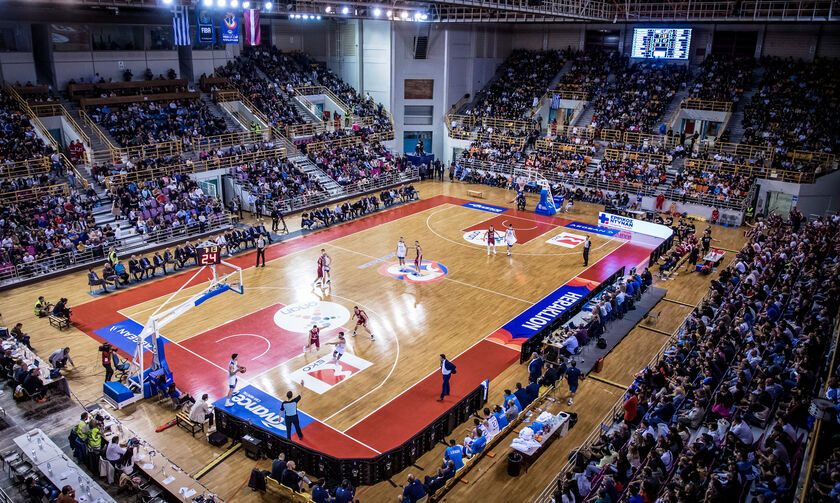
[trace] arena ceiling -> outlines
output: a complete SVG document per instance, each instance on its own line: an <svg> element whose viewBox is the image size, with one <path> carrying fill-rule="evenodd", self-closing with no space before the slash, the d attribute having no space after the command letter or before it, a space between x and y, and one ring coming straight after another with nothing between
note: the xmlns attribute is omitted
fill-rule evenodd
<svg viewBox="0 0 840 503"><path fill-rule="evenodd" d="M774 0L686 1L654 0L448 0L435 1L397 0L275 0L270 12L263 9L262 15L284 17L292 11L337 18L385 18L389 12L395 21L413 22L417 12L426 13L425 22L471 22L475 23L524 22L552 23L563 22L607 23L674 22L816 22L837 21L838 0L796 1ZM81 4L87 6L129 8L166 8L174 0L58 0L57 4L66 5ZM250 3L264 5L263 1L258 0ZM184 0L195 5L196 0ZM29 0L27 4L40 3Z"/></svg>

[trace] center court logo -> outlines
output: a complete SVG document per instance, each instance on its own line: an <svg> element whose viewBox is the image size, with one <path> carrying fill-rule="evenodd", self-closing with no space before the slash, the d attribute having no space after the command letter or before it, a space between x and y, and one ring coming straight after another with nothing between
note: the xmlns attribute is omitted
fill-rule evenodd
<svg viewBox="0 0 840 503"><path fill-rule="evenodd" d="M274 316L274 323L281 328L292 332L307 333L313 325L317 325L320 329L336 328L346 323L351 318L348 310L339 304L321 301L309 301L301 303L295 303L279 309Z"/></svg>
<svg viewBox="0 0 840 503"><path fill-rule="evenodd" d="M382 265L378 270L379 273L388 276L411 283L419 284L422 283L431 283L443 280L448 273L448 269L442 264L438 262L423 260L421 264L421 274L417 274L416 268L414 262L407 258L405 266L401 267L398 262L393 262Z"/></svg>
<svg viewBox="0 0 840 503"><path fill-rule="evenodd" d="M467 242L478 245L483 246L487 245L487 235L488 230L472 230L464 233L463 237ZM494 237L496 245L500 245L504 244L504 240L505 234L496 230L494 232Z"/></svg>

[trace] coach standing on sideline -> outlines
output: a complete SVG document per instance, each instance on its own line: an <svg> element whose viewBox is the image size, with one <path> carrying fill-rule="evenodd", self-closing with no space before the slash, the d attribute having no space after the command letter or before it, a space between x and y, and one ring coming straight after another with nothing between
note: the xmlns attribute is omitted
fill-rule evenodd
<svg viewBox="0 0 840 503"><path fill-rule="evenodd" d="M265 265L265 245L266 247L265 236L262 234L260 234L256 242L257 254L256 259L256 263L255 267L260 267L260 259L262 259L262 267L266 266Z"/></svg>
<svg viewBox="0 0 840 503"><path fill-rule="evenodd" d="M280 410L283 414L286 431L288 440L291 436L291 427L294 425L300 441L303 437L299 420L297 406L301 398L300 394L293 398L294 393L292 391L288 391L286 400L282 402ZM301 381L301 386L303 386L303 381Z"/></svg>
<svg viewBox="0 0 840 503"><path fill-rule="evenodd" d="M583 254L584 266L588 266L589 254L591 246L591 244L590 237L587 235L585 240L583 244Z"/></svg>
<svg viewBox="0 0 840 503"><path fill-rule="evenodd" d="M445 354L440 354L440 361L441 371L443 379L441 396L437 401L443 401L444 397L450 394L450 387L449 382L452 374L456 374L456 366L447 360Z"/></svg>

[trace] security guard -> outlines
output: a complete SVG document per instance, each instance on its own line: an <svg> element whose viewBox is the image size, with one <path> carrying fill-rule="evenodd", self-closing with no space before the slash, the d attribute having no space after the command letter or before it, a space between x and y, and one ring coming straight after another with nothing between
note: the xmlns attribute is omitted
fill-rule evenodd
<svg viewBox="0 0 840 503"><path fill-rule="evenodd" d="M37 301L34 307L34 313L39 317L44 317L48 316L51 311L53 305L45 300L43 296L39 296Z"/></svg>
<svg viewBox="0 0 840 503"><path fill-rule="evenodd" d="M87 422L89 415L87 412L83 412L80 417L80 421L71 431L71 448L75 439L77 439L86 444L89 434L89 427Z"/></svg>
<svg viewBox="0 0 840 503"><path fill-rule="evenodd" d="M93 452L98 453L102 448L102 441L103 439L100 428L100 424L96 421L93 421L90 425L89 432L87 438L87 444L89 452Z"/></svg>

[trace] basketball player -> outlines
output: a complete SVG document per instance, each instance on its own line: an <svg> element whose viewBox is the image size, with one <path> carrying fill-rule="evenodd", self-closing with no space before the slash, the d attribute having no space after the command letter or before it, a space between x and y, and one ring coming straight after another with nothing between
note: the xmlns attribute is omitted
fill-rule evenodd
<svg viewBox="0 0 840 503"><path fill-rule="evenodd" d="M332 364L338 367L340 358L342 357L346 349L346 340L344 336L344 332L339 332L338 336L338 340L333 342L329 342L326 344L334 345L335 347L333 354Z"/></svg>
<svg viewBox="0 0 840 503"><path fill-rule="evenodd" d="M414 261L416 270L414 273L415 275L422 276L421 268L422 260L422 250L420 246L419 241L415 241L415 246L416 256Z"/></svg>
<svg viewBox="0 0 840 503"><path fill-rule="evenodd" d="M357 322L352 335L355 337L358 330L360 326L365 328L368 332L370 336L370 340L375 340L374 336L367 325L368 318L364 310L359 309L357 306L354 306L354 313L351 317L351 321L353 318L357 318Z"/></svg>
<svg viewBox="0 0 840 503"><path fill-rule="evenodd" d="M309 334L309 342L304 348L304 353L309 351L314 344L316 348L316 353L320 348L320 344L319 339L320 329L317 325L313 325L312 329L310 329Z"/></svg>
<svg viewBox="0 0 840 503"><path fill-rule="evenodd" d="M325 249L321 249L321 254L317 261L317 277L312 287L318 285L323 288L330 283L330 277L329 273L331 260Z"/></svg>
<svg viewBox="0 0 840 503"><path fill-rule="evenodd" d="M516 238L515 234L514 229L511 223L508 224L505 235L505 242L507 245L507 256L510 257L511 255L511 251L513 246L516 242Z"/></svg>
<svg viewBox="0 0 840 503"><path fill-rule="evenodd" d="M405 268L405 260L407 248L403 238L401 236L397 244L397 249L396 254L399 261L400 268L400 272L404 272Z"/></svg>
<svg viewBox="0 0 840 503"><path fill-rule="evenodd" d="M489 257L492 247L492 251L494 255L496 254L495 239L495 230L493 225L490 225L489 229L485 234L487 245L487 254Z"/></svg>
<svg viewBox="0 0 840 503"><path fill-rule="evenodd" d="M231 355L231 359L229 363L228 371L229 375L228 378L229 390L227 395L227 399L225 403L225 407L229 407L233 405L231 399L238 381L237 374L240 373L245 373L246 369L244 366L240 367L237 362L238 354L235 353Z"/></svg>

